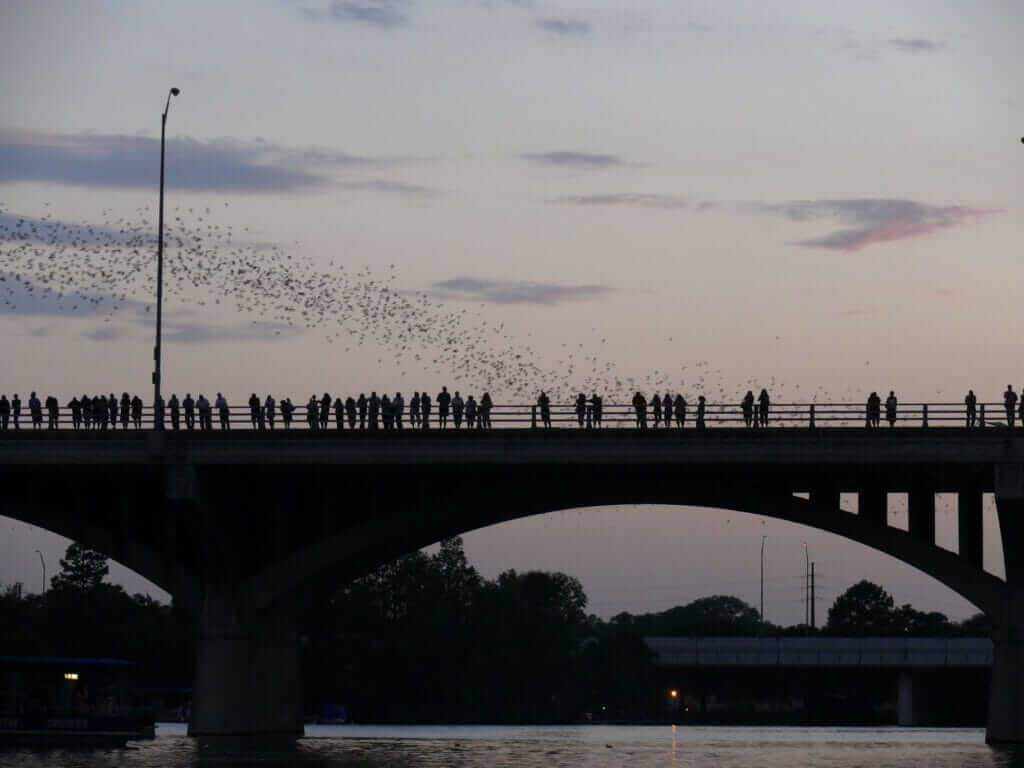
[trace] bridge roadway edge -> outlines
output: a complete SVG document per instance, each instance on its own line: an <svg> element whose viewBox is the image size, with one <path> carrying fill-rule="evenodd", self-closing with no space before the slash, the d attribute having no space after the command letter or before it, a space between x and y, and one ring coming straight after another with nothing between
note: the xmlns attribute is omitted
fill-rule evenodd
<svg viewBox="0 0 1024 768"><path fill-rule="evenodd" d="M8 494L3 513L74 537L127 564L198 609L206 661L201 657L196 692L213 707L208 727L199 722L192 732L202 735L253 732L246 723L230 716L258 698L283 704L276 713L247 710L259 733L302 733L288 702L301 702L298 690L287 685L294 649L294 625L287 608L294 595L318 579L352 578L384 561L444 537L505 520L560 509L609 504L666 503L729 508L814 525L891 553L946 582L993 615L1010 645L997 638L992 672L1008 683L992 693L989 737L992 742L1024 742L1021 692L1024 688L1024 625L1015 606L1024 611L1024 593L1007 597L973 564L950 553L936 565L937 548L895 528L849 530L865 520L792 497L793 491L823 488L854 490L869 484L890 491L993 491L1001 466L1021 466L1020 446L1004 436L944 429L879 431L778 429L751 433L740 430L656 434L619 430L593 436L568 430L539 431L513 430L476 434L320 434L262 435L256 433L88 435L43 433L15 442L0 436L0 471L9 481L26 480L30 492ZM75 479L117 489L107 501L75 502ZM1000 503L1004 548L1011 552L1020 540L1012 521L1021 514ZM238 531L255 558L267 567L256 569L239 554ZM310 547L298 546L300 525L313 525ZM137 515L147 499L156 499L156 515ZM237 692L219 702L205 690ZM273 681L259 669L285 670ZM486 511L466 503L466 499L488 502ZM306 483L303 492L282 491Z"/></svg>

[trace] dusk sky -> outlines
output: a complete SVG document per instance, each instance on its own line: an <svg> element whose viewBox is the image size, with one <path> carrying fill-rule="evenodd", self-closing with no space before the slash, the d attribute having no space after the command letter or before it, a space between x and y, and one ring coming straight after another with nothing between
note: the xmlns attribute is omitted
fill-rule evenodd
<svg viewBox="0 0 1024 768"><path fill-rule="evenodd" d="M1009 383L1024 389L1020 260L1024 116L1020 92L1024 9L1020 2L758 1L579 3L550 0L262 0L144 4L7 0L0 8L0 333L4 341L1 392L72 394L131 391L150 397L160 116L169 86L182 89L168 116L168 283L165 311L164 392L222 392L241 405L252 390L304 402L310 394L489 388L498 403L531 400L541 386L564 398L583 386L616 400L637 388L735 403L748 388L769 387L774 401L863 401L871 390L895 390L903 401L960 402L969 386L992 403ZM807 541L822 583L819 622L835 594L862 577L882 582L900 601L965 617L972 607L927 577L859 545L793 525L715 510L610 508L556 513L469 534L470 559L488 576L506 567L559 569L580 577L598 615L658 610L711 593L736 594L757 605L760 537L767 534L767 619L802 620L803 542ZM40 548L54 573L63 544L49 534L1 519L0 580L38 588ZM956 548L956 507L941 503L939 543ZM986 567L1001 574L992 509L987 510ZM895 505L892 520L906 526L906 508Z"/></svg>

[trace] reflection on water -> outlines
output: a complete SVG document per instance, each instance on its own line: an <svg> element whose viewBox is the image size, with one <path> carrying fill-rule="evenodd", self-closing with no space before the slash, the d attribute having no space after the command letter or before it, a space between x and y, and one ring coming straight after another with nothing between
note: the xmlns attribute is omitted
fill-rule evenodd
<svg viewBox="0 0 1024 768"><path fill-rule="evenodd" d="M785 768L820 766L830 768L885 767L952 768L1024 767L1024 761L1011 753L986 747L982 730L916 730L912 729L629 727L592 726L574 727L441 727L309 726L306 738L287 746L203 744L187 737L183 725L163 724L154 741L132 742L126 749L94 751L0 750L0 765L21 768L25 766L58 766L70 768L194 768L198 766L334 768L369 768L429 766L539 768L578 766L648 768L683 768L705 766Z"/></svg>

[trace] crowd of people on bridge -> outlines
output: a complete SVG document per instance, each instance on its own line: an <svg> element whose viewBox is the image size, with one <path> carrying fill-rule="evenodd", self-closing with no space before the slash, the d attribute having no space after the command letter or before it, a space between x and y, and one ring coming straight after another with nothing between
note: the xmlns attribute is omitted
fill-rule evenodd
<svg viewBox="0 0 1024 768"><path fill-rule="evenodd" d="M335 429L383 430L430 429L433 421L437 428L491 430L494 402L487 391L478 399L442 388L433 399L427 392L414 392L407 404L402 392L341 397L311 395L303 409L307 429L318 432L331 428L332 414ZM232 429L232 409L221 391L211 402L202 392L195 398L188 392L181 400L173 393L166 402L158 395L147 419L142 398L124 393L118 398L115 394L73 397L64 408L73 429L110 430L147 427L208 431L213 430L215 409L220 430ZM683 394L653 394L649 400L639 391L631 400L637 429L685 428L689 405ZM287 396L278 401L269 393L263 399L253 392L247 402L252 429L274 431L276 424L291 430L298 408ZM31 429L59 428L62 409L57 398L51 394L42 401L34 390L28 398L27 407ZM764 388L756 398L750 389L738 405L745 428L757 429L768 427L771 398ZM602 396L579 393L571 405L579 428L602 428L604 409ZM20 429L23 403L16 392L9 401L5 393L0 396L0 430ZM552 406L549 396L542 390L531 410L531 426L552 428ZM1024 400L1008 385L1003 397L1006 423L1012 429L1018 416L1024 426ZM985 425L984 405L980 415L976 395L970 389L963 401L967 428ZM881 425L883 402L877 392L870 393L865 406L865 426L870 429ZM884 416L890 428L897 424L899 404L894 391L890 391L884 403ZM694 425L699 430L707 428L708 415L706 398L702 395L695 400ZM719 406L714 419L729 420ZM814 405L810 406L811 424L814 418Z"/></svg>

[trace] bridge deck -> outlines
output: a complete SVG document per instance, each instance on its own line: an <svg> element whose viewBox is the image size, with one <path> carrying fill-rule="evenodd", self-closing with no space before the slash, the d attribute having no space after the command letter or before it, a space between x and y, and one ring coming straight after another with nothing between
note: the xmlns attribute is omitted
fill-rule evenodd
<svg viewBox="0 0 1024 768"><path fill-rule="evenodd" d="M774 666L797 667L924 668L957 668L988 667L992 665L993 643L989 638L897 638L797 637L743 638L719 637L668 637L652 636L644 638L647 646L657 654L657 665L667 667L755 667Z"/></svg>
<svg viewBox="0 0 1024 768"><path fill-rule="evenodd" d="M90 431L0 431L0 468L78 464L139 465L182 460L198 465L483 465L574 464L580 465L771 466L986 467L1024 462L1024 440L1007 429L909 428L870 430L862 428L777 428L757 430L730 428L702 430L615 430L541 429L359 431L266 431L158 432L150 430L106 432Z"/></svg>

